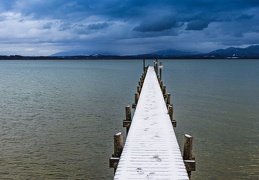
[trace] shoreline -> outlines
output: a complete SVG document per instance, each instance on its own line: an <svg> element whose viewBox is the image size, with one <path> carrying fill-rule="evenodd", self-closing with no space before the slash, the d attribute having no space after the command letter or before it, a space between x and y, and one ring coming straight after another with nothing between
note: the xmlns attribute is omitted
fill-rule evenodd
<svg viewBox="0 0 259 180"><path fill-rule="evenodd" d="M103 55L97 56L21 56L19 55L3 56L4 55L0 56L0 60L127 60L132 59L130 60L149 59L169 59L173 60L186 59L200 60L204 59L231 60L247 59L258 60L259 58L259 57L255 56L255 57L248 56L238 57L218 56L204 56L200 55L194 56L101 56Z"/></svg>

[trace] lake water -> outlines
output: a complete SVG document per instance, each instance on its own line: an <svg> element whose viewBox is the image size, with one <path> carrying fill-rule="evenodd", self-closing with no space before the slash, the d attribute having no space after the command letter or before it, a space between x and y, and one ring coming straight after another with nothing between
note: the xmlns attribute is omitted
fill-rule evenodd
<svg viewBox="0 0 259 180"><path fill-rule="evenodd" d="M0 61L0 179L113 179L113 169L109 169L109 159L113 151L113 135L121 131L125 134L122 125L125 106L133 103L137 84L142 72L142 61L134 60L116 60L78 61ZM196 180L205 179L259 179L259 61L253 60L163 60L163 80L168 92L172 94L172 101L174 105L175 118L177 121L176 134L181 148L183 144L183 136L186 132L194 137L194 154L196 158L197 170L192 173L192 179ZM154 64L151 60L146 64Z"/></svg>

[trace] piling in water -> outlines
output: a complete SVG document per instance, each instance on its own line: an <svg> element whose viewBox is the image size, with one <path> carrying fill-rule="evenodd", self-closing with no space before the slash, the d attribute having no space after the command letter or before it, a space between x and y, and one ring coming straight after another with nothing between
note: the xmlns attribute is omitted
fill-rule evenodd
<svg viewBox="0 0 259 180"><path fill-rule="evenodd" d="M123 122L123 127L126 127L126 135L127 135L131 125L132 120L131 113L131 109L130 105L126 106L125 109L126 118Z"/></svg>
<svg viewBox="0 0 259 180"><path fill-rule="evenodd" d="M160 62L159 69L159 75L161 81L162 79L162 71L163 65L162 67L162 62Z"/></svg>
<svg viewBox="0 0 259 180"><path fill-rule="evenodd" d="M110 168L114 168L114 172L115 174L119 161L123 148L123 137L121 132L120 132L114 135L114 152L112 156L109 160L109 162Z"/></svg>
<svg viewBox="0 0 259 180"><path fill-rule="evenodd" d="M171 97L171 95L172 94L168 93L166 95L166 104L169 105L171 104L171 99L170 101Z"/></svg>
<svg viewBox="0 0 259 180"><path fill-rule="evenodd" d="M184 139L184 144L183 157L186 168L189 178L191 178L191 171L195 171L196 167L195 159L192 154L193 144L193 137L187 134L185 134Z"/></svg>
<svg viewBox="0 0 259 180"><path fill-rule="evenodd" d="M133 107L135 109L137 105L139 98L139 93L135 93L135 101L132 105L132 109Z"/></svg>

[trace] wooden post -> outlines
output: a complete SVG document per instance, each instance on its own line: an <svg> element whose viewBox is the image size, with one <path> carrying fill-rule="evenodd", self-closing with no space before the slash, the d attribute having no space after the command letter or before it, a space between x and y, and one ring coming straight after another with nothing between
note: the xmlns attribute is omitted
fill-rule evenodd
<svg viewBox="0 0 259 180"><path fill-rule="evenodd" d="M176 120L173 119L173 105L168 105L168 113L171 120L171 124L172 122L173 127L176 127Z"/></svg>
<svg viewBox="0 0 259 180"><path fill-rule="evenodd" d="M161 80L159 76L157 78L160 85L161 81Z"/></svg>
<svg viewBox="0 0 259 180"><path fill-rule="evenodd" d="M146 74L142 74L141 79L142 85L144 83L145 75Z"/></svg>
<svg viewBox="0 0 259 180"><path fill-rule="evenodd" d="M159 66L160 74L159 76L161 81L162 81L162 71L163 65L162 67L162 63L161 61Z"/></svg>
<svg viewBox="0 0 259 180"><path fill-rule="evenodd" d="M125 107L126 119L126 120L130 120L128 121L132 120L131 117L131 109L130 105L129 105Z"/></svg>
<svg viewBox="0 0 259 180"><path fill-rule="evenodd" d="M195 171L196 167L195 166L195 160L192 155L193 141L193 137L187 134L185 134L184 139L184 144L183 157L186 168L189 178L191 178L191 171Z"/></svg>
<svg viewBox="0 0 259 180"><path fill-rule="evenodd" d="M142 76L143 78L143 82L146 76L147 70L144 72L143 72Z"/></svg>
<svg viewBox="0 0 259 180"><path fill-rule="evenodd" d="M163 81L161 79L160 84L161 91L163 88Z"/></svg>
<svg viewBox="0 0 259 180"><path fill-rule="evenodd" d="M142 89L142 85L143 85L141 80L140 82L139 80L138 84Z"/></svg>
<svg viewBox="0 0 259 180"><path fill-rule="evenodd" d="M131 109L130 105L126 106L125 109L126 118L123 122L123 127L126 127L126 136L128 134L131 124L132 119L131 116Z"/></svg>
<svg viewBox="0 0 259 180"><path fill-rule="evenodd" d="M169 105L168 108L168 113L171 120L172 122L173 118L173 109L172 105Z"/></svg>
<svg viewBox="0 0 259 180"><path fill-rule="evenodd" d="M139 99L139 93L135 93L135 104L137 104Z"/></svg>
<svg viewBox="0 0 259 180"><path fill-rule="evenodd" d="M110 168L114 168L114 174L115 174L119 161L119 159L121 155L123 148L123 137L121 132L120 132L114 135L114 152L112 156L109 161Z"/></svg>
<svg viewBox="0 0 259 180"><path fill-rule="evenodd" d="M135 93L135 103L133 103L132 108L136 108L139 98L139 93Z"/></svg>
<svg viewBox="0 0 259 180"><path fill-rule="evenodd" d="M166 93L166 86L163 86L162 89L163 95L167 94Z"/></svg>
<svg viewBox="0 0 259 180"><path fill-rule="evenodd" d="M170 93L167 93L166 104L168 105L172 104L170 103L171 95Z"/></svg>
<svg viewBox="0 0 259 180"><path fill-rule="evenodd" d="M141 91L141 87L139 86L137 86L137 93L139 93L139 95Z"/></svg>
<svg viewBox="0 0 259 180"><path fill-rule="evenodd" d="M157 58L154 62L154 68L157 75L158 72L158 62Z"/></svg>
<svg viewBox="0 0 259 180"><path fill-rule="evenodd" d="M114 157L120 157L123 149L123 136L121 132L120 132L114 135Z"/></svg>
<svg viewBox="0 0 259 180"><path fill-rule="evenodd" d="M147 72L149 66L145 67L145 77Z"/></svg>
<svg viewBox="0 0 259 180"><path fill-rule="evenodd" d="M158 75L158 60L156 58L156 72Z"/></svg>
<svg viewBox="0 0 259 180"><path fill-rule="evenodd" d="M145 73L145 59L143 59L143 70Z"/></svg>

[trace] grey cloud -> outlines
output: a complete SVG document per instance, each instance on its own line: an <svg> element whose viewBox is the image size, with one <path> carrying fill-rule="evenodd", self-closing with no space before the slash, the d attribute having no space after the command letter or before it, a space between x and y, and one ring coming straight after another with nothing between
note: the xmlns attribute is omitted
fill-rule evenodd
<svg viewBox="0 0 259 180"><path fill-rule="evenodd" d="M93 30L103 29L109 26L109 24L105 22L103 23L96 23L90 24L88 25L88 29Z"/></svg>
<svg viewBox="0 0 259 180"><path fill-rule="evenodd" d="M186 28L186 30L202 30L208 27L208 26L210 22L201 20L195 20L190 22L189 22Z"/></svg>
<svg viewBox="0 0 259 180"><path fill-rule="evenodd" d="M243 14L241 15L234 20L240 21L238 20L250 20L254 18L254 15Z"/></svg>
<svg viewBox="0 0 259 180"><path fill-rule="evenodd" d="M72 0L68 1L60 0L53 0L49 1L43 0L16 0L12 1L8 0L2 0L5 2L1 2L4 9L14 7L16 2L19 4L23 4L23 8L19 10L25 14L32 14L36 17L40 17L67 18L72 16L79 18L83 14L87 16L92 15L101 15L112 18L123 19L139 18L146 17L146 13L152 12L154 10L161 9L165 9L165 11L176 10L177 12L182 14L181 12L194 14L196 12L222 12L239 11L247 8L259 6L259 0L216 0L218 1L212 0L173 0L164 0L160 1L154 0L124 0L116 1L108 0L110 1L104 0L93 1L87 0Z"/></svg>
<svg viewBox="0 0 259 180"><path fill-rule="evenodd" d="M141 21L139 25L133 28L134 31L145 32L161 32L182 26L184 24L178 21L177 22L177 17L170 13L168 14L165 12L157 10L155 11L153 11L151 15L149 15ZM162 14L163 13L165 14Z"/></svg>
<svg viewBox="0 0 259 180"><path fill-rule="evenodd" d="M64 31L68 30L72 28L72 24L68 22L62 22L59 27L59 31Z"/></svg>
<svg viewBox="0 0 259 180"><path fill-rule="evenodd" d="M159 0L100 0L96 1L92 0L71 0L67 1L63 0L1 0L0 7L0 21L11 24L6 16L9 12L13 13L14 18L23 19L24 23L20 23L21 29L27 29L22 27L29 21L42 23L41 28L49 33L45 36L41 34L35 39L39 39L54 41L60 41L60 46L65 47L71 42L78 43L74 47L79 48L81 44L84 48L89 43L92 37L95 46L91 44L91 48L97 48L102 44L103 49L110 47L110 39L114 42L123 42L120 45L121 49L127 48L127 44L123 44L125 39L134 39L137 41L132 42L131 47L139 45L139 47L145 46L157 42L156 49L161 45L167 44L169 47L172 40L177 47L181 42L183 47L192 44L202 43L207 44L223 44L231 37L234 43L238 38L240 43L255 40L251 37L258 35L259 27L258 23L259 19L258 11L259 9L259 0ZM19 41L15 37L5 36L7 41ZM190 42L189 38L194 36L198 37ZM28 35L24 32L25 36L24 41L31 43L25 39ZM8 32L8 29L3 29L2 32ZM96 33L96 31L102 31L102 33ZM246 39L249 33L249 40ZM82 34L88 36L81 36ZM148 43L146 39L150 40Z"/></svg>
<svg viewBox="0 0 259 180"><path fill-rule="evenodd" d="M53 23L49 22L43 25L43 29L51 29L52 25L52 24Z"/></svg>
<svg viewBox="0 0 259 180"><path fill-rule="evenodd" d="M136 27L132 30L143 32L158 32L170 29L174 26L175 23L173 22L143 22L138 26Z"/></svg>

